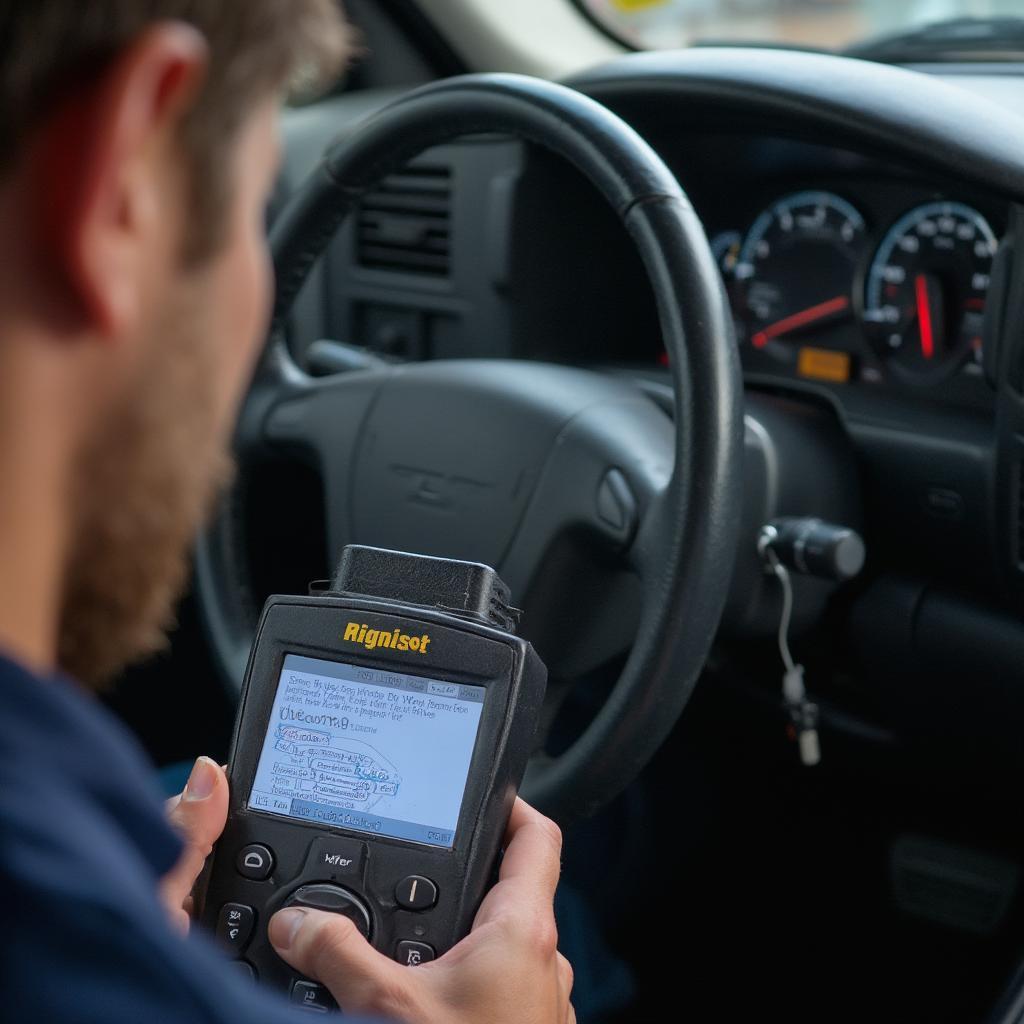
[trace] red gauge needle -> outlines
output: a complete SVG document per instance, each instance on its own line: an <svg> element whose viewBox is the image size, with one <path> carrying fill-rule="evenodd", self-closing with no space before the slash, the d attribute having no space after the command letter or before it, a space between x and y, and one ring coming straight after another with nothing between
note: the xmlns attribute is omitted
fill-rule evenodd
<svg viewBox="0 0 1024 1024"><path fill-rule="evenodd" d="M752 335L752 344L758 348L763 348L770 340L817 321L846 310L851 305L847 296L837 296L778 321Z"/></svg>
<svg viewBox="0 0 1024 1024"><path fill-rule="evenodd" d="M932 359L935 351L931 306L929 299L927 278L925 274L918 274L915 278L915 293L922 355L927 359Z"/></svg>

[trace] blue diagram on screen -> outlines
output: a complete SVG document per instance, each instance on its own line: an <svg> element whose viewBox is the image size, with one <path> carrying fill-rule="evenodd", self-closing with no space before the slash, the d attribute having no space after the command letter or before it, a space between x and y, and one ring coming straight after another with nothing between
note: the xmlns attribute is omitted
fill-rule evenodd
<svg viewBox="0 0 1024 1024"><path fill-rule="evenodd" d="M402 780L394 766L378 751L369 745L353 739L336 740L330 732L279 724L274 749L288 755L287 760L275 761L272 768L274 778L273 791L283 795L292 795L301 792L341 799L348 806L362 810L371 810L382 796L397 796Z"/></svg>
<svg viewBox="0 0 1024 1024"><path fill-rule="evenodd" d="M253 810L440 846L453 844L486 691L480 687L287 654L283 666L248 805Z"/></svg>

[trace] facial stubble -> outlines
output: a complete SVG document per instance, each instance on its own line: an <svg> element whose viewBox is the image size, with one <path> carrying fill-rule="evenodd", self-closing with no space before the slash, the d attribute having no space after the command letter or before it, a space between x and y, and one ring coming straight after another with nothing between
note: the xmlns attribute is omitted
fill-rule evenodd
<svg viewBox="0 0 1024 1024"><path fill-rule="evenodd" d="M217 497L231 478L232 462L219 423L217 374L220 367L216 343L202 328L203 287L191 282L163 319L138 366L135 385L101 425L78 461L74 483L73 529L59 627L59 664L62 670L90 687L102 687L128 663L163 649L174 623L174 609L188 578L192 543Z"/></svg>

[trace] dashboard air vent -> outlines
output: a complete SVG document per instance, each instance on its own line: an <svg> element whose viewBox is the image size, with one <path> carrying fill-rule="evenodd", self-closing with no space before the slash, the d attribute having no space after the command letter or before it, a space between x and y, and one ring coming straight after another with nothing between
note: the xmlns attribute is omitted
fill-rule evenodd
<svg viewBox="0 0 1024 1024"><path fill-rule="evenodd" d="M451 168L436 166L416 166L388 176L373 190L366 193L361 201L357 226L357 257L360 265L369 268L444 277L450 273L451 195Z"/></svg>

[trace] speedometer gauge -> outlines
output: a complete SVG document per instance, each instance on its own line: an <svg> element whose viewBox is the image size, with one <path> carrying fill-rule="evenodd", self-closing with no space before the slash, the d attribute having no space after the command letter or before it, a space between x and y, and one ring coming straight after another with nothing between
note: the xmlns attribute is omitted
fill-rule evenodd
<svg viewBox="0 0 1024 1024"><path fill-rule="evenodd" d="M940 201L919 206L900 218L886 234L868 270L865 292L864 322L883 360L897 375L913 381L929 382L950 372L973 354L980 359L982 317L989 284L992 263L998 244L990 225L979 212L961 203Z"/></svg>
<svg viewBox="0 0 1024 1024"><path fill-rule="evenodd" d="M854 275L864 247L865 225L860 213L845 199L826 191L801 191L778 200L757 218L744 241L735 270L741 318L751 345L785 362L796 363L797 351L792 341L812 335L816 344L828 348L845 349L856 340L848 337L854 324L853 295Z"/></svg>

